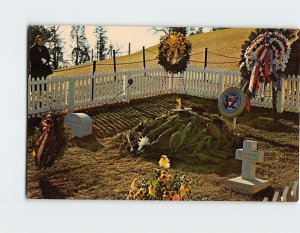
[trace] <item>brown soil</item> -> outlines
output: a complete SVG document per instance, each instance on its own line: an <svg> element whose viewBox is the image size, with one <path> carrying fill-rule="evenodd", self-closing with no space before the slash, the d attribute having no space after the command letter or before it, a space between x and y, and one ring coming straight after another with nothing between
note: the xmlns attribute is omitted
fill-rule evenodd
<svg viewBox="0 0 300 233"><path fill-rule="evenodd" d="M178 95L165 95L162 96L136 100L132 100L129 104L123 103L99 107L84 111L93 118L93 135L80 139L70 138L67 149L62 159L56 161L52 167L38 171L31 156L31 148L33 127L39 121L28 120L27 180L27 198L64 199L98 199L115 200L126 199L133 178L143 178L156 167L158 161L145 157L133 157L120 152L119 148L121 140L119 135L135 126L141 121L148 118L154 118L175 107L175 100ZM297 114L291 113L278 114L278 122L274 124L272 110L260 108L252 108L251 113L247 113L238 118L238 124L237 131L246 138L257 140L259 150L264 151L265 161L257 166L256 177L269 180L271 185L268 189L252 196L237 194L226 189L226 180L241 175L241 161L233 159L225 160L219 164L213 164L191 161L171 160L171 169L173 173L184 174L189 178L193 179L193 200L228 200L233 201L256 200L261 201L264 196L271 197L275 190L282 192L286 185L291 186L295 180L299 180L298 174L299 162L299 119ZM198 104L204 106L209 114L218 114L217 101L182 95L186 106ZM228 124L232 126L231 119L224 119Z"/></svg>

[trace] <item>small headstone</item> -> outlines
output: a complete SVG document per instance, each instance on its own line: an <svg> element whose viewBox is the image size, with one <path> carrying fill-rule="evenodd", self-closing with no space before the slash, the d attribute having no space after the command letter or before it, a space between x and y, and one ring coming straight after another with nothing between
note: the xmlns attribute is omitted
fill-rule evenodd
<svg viewBox="0 0 300 233"><path fill-rule="evenodd" d="M257 141L245 140L243 143L243 149L236 149L236 159L242 160L242 176L227 180L227 188L231 190L239 193L248 194L253 194L267 188L269 185L268 181L256 178L255 179L256 163L262 163L264 155L263 152L257 150Z"/></svg>
<svg viewBox="0 0 300 233"><path fill-rule="evenodd" d="M276 190L273 196L272 201L272 202L276 202L280 201L280 198L278 190L277 192Z"/></svg>
<svg viewBox="0 0 300 233"><path fill-rule="evenodd" d="M291 201L291 192L289 188L289 186L285 186L282 197L282 200L280 201L285 202Z"/></svg>
<svg viewBox="0 0 300 233"><path fill-rule="evenodd" d="M295 181L292 188L292 201L298 201L299 199L299 181Z"/></svg>
<svg viewBox="0 0 300 233"><path fill-rule="evenodd" d="M93 134L92 133L92 118L87 115L88 114L80 113L69 113L65 118L65 124L70 127L75 137L79 137L79 138Z"/></svg>

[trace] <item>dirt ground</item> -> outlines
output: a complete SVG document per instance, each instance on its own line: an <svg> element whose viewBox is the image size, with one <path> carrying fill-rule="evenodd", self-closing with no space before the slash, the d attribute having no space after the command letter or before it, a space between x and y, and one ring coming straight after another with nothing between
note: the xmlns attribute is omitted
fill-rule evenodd
<svg viewBox="0 0 300 233"><path fill-rule="evenodd" d="M186 105L198 104L206 108L208 114L218 114L217 100L205 99L183 95L165 95L163 96L132 100L129 104L121 103L108 106L103 106L83 111L93 118L93 135L80 139L73 138L69 140L67 149L62 159L57 160L52 167L38 171L31 155L33 128L38 121L30 119L28 125L27 175L26 179L27 185L27 197L38 199L92 199L121 200L126 199L133 178L143 178L158 165L158 160L145 157L133 157L120 152L120 140L118 136L123 132L135 126L141 121L148 118L154 118L175 107L175 99L179 96L184 99ZM226 189L226 180L241 175L241 161L233 159L225 160L219 164L210 164L192 161L190 163L179 159L171 161L171 172L179 174L184 174L193 180L193 188L192 192L193 200L218 201L226 200L230 201L261 200L266 196L271 198L275 190L282 192L285 186L291 186L295 180L299 180L299 119L298 114L292 113L278 114L278 122L274 124L272 110L253 107L251 111L238 118L237 131L247 139L252 139L258 141L258 149L264 151L265 161L257 166L256 177L268 180L271 186L266 190L251 196L237 194ZM232 128L232 119L225 120Z"/></svg>

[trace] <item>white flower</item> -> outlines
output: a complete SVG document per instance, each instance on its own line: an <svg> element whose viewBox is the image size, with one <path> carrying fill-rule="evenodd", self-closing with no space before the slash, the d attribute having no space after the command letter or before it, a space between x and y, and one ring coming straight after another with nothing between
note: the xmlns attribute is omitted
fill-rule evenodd
<svg viewBox="0 0 300 233"><path fill-rule="evenodd" d="M143 137L139 139L139 144L138 142L139 148L138 146L138 151L142 150L142 149L145 145L149 145L150 143L150 142L149 138L145 137Z"/></svg>

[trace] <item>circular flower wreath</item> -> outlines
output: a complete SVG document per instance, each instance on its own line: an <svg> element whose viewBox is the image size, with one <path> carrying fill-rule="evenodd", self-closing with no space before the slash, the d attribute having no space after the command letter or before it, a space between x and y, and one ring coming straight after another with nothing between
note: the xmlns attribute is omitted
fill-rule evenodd
<svg viewBox="0 0 300 233"><path fill-rule="evenodd" d="M276 81L273 83L277 83L277 87L280 91L281 85L281 74L285 69L289 58L290 52L290 46L288 45L288 41L283 35L279 33L266 32L263 34L261 34L255 39L252 42L247 48L244 54L244 62L241 63L240 67L240 71L243 78L242 83L244 91L248 91L248 96L254 97L256 91L262 85L259 83L268 83L271 81Z"/></svg>
<svg viewBox="0 0 300 233"><path fill-rule="evenodd" d="M281 75L284 71L289 58L290 52L290 47L288 44L288 40L283 35L279 33L266 32L261 34L255 39L252 42L247 48L244 54L244 62L241 63L240 68L241 75L243 79L241 83L242 89L246 92L248 97L247 100L246 109L250 112L250 98L256 96L257 92L263 101L265 94L265 85L271 81L273 81L273 86L277 88L277 90L281 90Z"/></svg>
<svg viewBox="0 0 300 233"><path fill-rule="evenodd" d="M162 65L167 72L172 73L177 73L185 71L186 68L190 58L191 46L190 42L189 42L183 34L179 32L171 32L171 33L167 35L162 38L158 47L159 52L158 57L158 64Z"/></svg>
<svg viewBox="0 0 300 233"><path fill-rule="evenodd" d="M248 70L252 69L255 62L256 61L258 61L263 54L263 50L264 50L266 44L268 43L273 53L273 57L270 59L272 60L276 70L279 72L284 72L285 68L286 68L286 64L288 61L290 53L290 47L288 44L288 40L283 35L276 32L274 33L270 32L266 32L266 33L259 35L248 47L244 55L245 58L245 62Z"/></svg>

